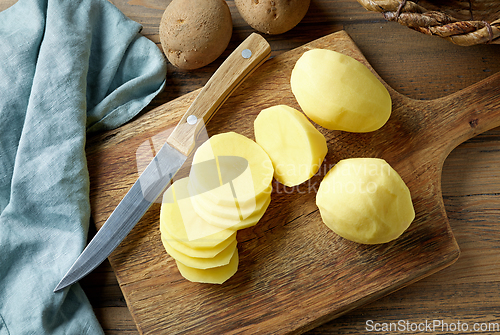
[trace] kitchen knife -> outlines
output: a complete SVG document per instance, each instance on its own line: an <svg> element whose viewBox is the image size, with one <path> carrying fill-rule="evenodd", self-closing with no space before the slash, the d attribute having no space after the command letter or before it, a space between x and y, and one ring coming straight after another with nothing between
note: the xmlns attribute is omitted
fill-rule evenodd
<svg viewBox="0 0 500 335"><path fill-rule="evenodd" d="M200 92L162 147L103 225L53 291L58 291L78 281L89 273L105 260L127 235L149 208L170 184L171 180L175 174L179 170L195 147L197 135L203 130L205 125L231 94L256 68L267 60L271 52L270 46L264 38L258 34L253 33L238 46L219 67Z"/></svg>

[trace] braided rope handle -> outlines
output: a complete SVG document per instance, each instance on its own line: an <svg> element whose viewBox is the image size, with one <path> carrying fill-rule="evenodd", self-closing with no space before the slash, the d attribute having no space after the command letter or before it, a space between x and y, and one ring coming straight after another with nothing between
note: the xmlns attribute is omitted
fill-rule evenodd
<svg viewBox="0 0 500 335"><path fill-rule="evenodd" d="M428 35L435 35L448 40L458 45L466 46L489 43L496 44L500 44L500 18L490 22L483 20L459 20L450 15L440 11L432 10L428 10L421 5L407 0L357 0L366 10L383 13L386 20L397 22L407 27ZM496 6L497 11L500 7L500 1L492 2L492 6Z"/></svg>

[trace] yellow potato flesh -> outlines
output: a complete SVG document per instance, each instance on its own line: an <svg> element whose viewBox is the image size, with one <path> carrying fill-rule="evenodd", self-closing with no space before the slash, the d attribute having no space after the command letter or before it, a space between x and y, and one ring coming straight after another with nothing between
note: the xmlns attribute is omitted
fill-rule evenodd
<svg viewBox="0 0 500 335"><path fill-rule="evenodd" d="M256 225L265 213L270 203L271 199L269 196L266 200L260 210L255 212L247 218L243 219L231 219L219 217L209 213L203 207L199 207L195 205L193 205L198 215L208 222L210 224L214 226L219 227L222 229L231 229L236 230L248 228Z"/></svg>
<svg viewBox="0 0 500 335"><path fill-rule="evenodd" d="M239 260L237 248L230 261L227 265L222 266L213 268L203 269L192 268L185 265L181 263L176 261L178 269L182 276L188 280L192 282L202 283L217 284L222 284L231 277L237 272Z"/></svg>
<svg viewBox="0 0 500 335"><path fill-rule="evenodd" d="M189 186L188 186L192 196L200 196L211 199L214 204L218 206L225 206L229 208L234 212L237 212L237 202L234 196L233 191L232 185L229 183L224 183L226 184L219 183L219 186L212 188L211 187L215 181L201 180L199 179L210 178L205 176L202 171L198 171L194 169L192 169L189 176L190 180Z"/></svg>
<svg viewBox="0 0 500 335"><path fill-rule="evenodd" d="M272 181L273 175L273 169L271 161L266 153L258 144L244 136L233 132L229 132L213 136L199 147L195 153L193 159L193 165L204 161L211 160L220 156L235 156L242 157L248 161L248 169L235 178L231 180L232 186L232 191L230 186L220 185L221 187L213 189L211 186L213 181L206 178L200 170L191 170L190 176L195 190L200 193L208 192L214 203L218 205L231 206L235 206L235 201L244 206L249 202L254 202L257 195L261 194L268 188ZM226 178L221 175L221 180Z"/></svg>
<svg viewBox="0 0 500 335"><path fill-rule="evenodd" d="M272 161L276 180L289 187L298 185L311 178L318 170L328 151L325 137L316 129L302 113L291 107L284 105L278 105L262 110L254 122L254 128L256 141L267 153Z"/></svg>
<svg viewBox="0 0 500 335"><path fill-rule="evenodd" d="M190 246L190 242L188 241L181 242L176 239L170 235L163 225L160 225L161 236L162 240L166 240L173 248L186 255L191 257L202 258L210 258L214 257L236 240L236 234L231 235L228 239L211 248L197 249Z"/></svg>
<svg viewBox="0 0 500 335"><path fill-rule="evenodd" d="M171 246L171 244L164 238L162 238L162 242L168 254L177 261L187 266L194 268L201 269L205 269L222 266L228 264L237 247L237 241L235 240L230 243L227 247L215 256L210 258L203 258L187 256Z"/></svg>
<svg viewBox="0 0 500 335"><path fill-rule="evenodd" d="M409 226L414 219L415 214L409 189L399 175L385 160L373 158L354 158L340 161L328 172L321 183L317 193L316 203L320 211L323 222L332 230L341 236L352 241L365 244L376 244L389 242L400 236Z"/></svg>
<svg viewBox="0 0 500 335"><path fill-rule="evenodd" d="M291 81L292 91L305 114L316 123L328 129L355 132L369 132L379 129L386 123L390 116L392 108L392 103L390 95L385 87L366 66L351 57L334 51L323 49L313 49L304 53L296 63L292 72Z"/></svg>
<svg viewBox="0 0 500 335"><path fill-rule="evenodd" d="M249 200L243 207L235 199L234 205L230 206L218 205L214 203L210 197L208 192L197 194L194 190L192 194L196 194L196 196L192 196L192 201L195 208L201 207L201 210L210 214L211 215L224 219L241 220L245 219L257 212L261 211L270 196L273 187L271 186L261 194L257 196L253 202Z"/></svg>
<svg viewBox="0 0 500 335"><path fill-rule="evenodd" d="M160 214L160 223L171 236L179 242L188 243L191 248L196 249L209 249L217 246L230 238L235 238L236 231L212 226L196 214L191 201L187 186L189 178L183 178L174 182L168 190L164 194Z"/></svg>

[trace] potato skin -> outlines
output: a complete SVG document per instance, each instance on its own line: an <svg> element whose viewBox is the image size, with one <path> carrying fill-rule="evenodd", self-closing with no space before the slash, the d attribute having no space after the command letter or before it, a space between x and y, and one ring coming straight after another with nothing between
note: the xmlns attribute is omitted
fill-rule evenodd
<svg viewBox="0 0 500 335"><path fill-rule="evenodd" d="M232 32L232 21L230 11L227 3L223 0L173 0L166 8L162 17L159 28L160 40L163 50L168 60L175 66L182 69L190 70L202 67L214 61L224 52L231 38Z"/></svg>
<svg viewBox="0 0 500 335"><path fill-rule="evenodd" d="M243 18L251 27L262 33L269 34L281 34L295 27L304 17L309 7L310 0L235 0L236 7Z"/></svg>

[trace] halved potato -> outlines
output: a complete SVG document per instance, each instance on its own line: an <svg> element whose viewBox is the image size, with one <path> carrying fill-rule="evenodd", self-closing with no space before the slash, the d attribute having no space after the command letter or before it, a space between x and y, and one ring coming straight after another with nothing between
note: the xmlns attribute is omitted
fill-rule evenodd
<svg viewBox="0 0 500 335"><path fill-rule="evenodd" d="M326 155L328 150L325 137L320 133L302 113L291 107L284 105L278 105L262 110L254 121L255 140L267 153L272 161L276 180L289 187L298 185L311 178L319 169Z"/></svg>

